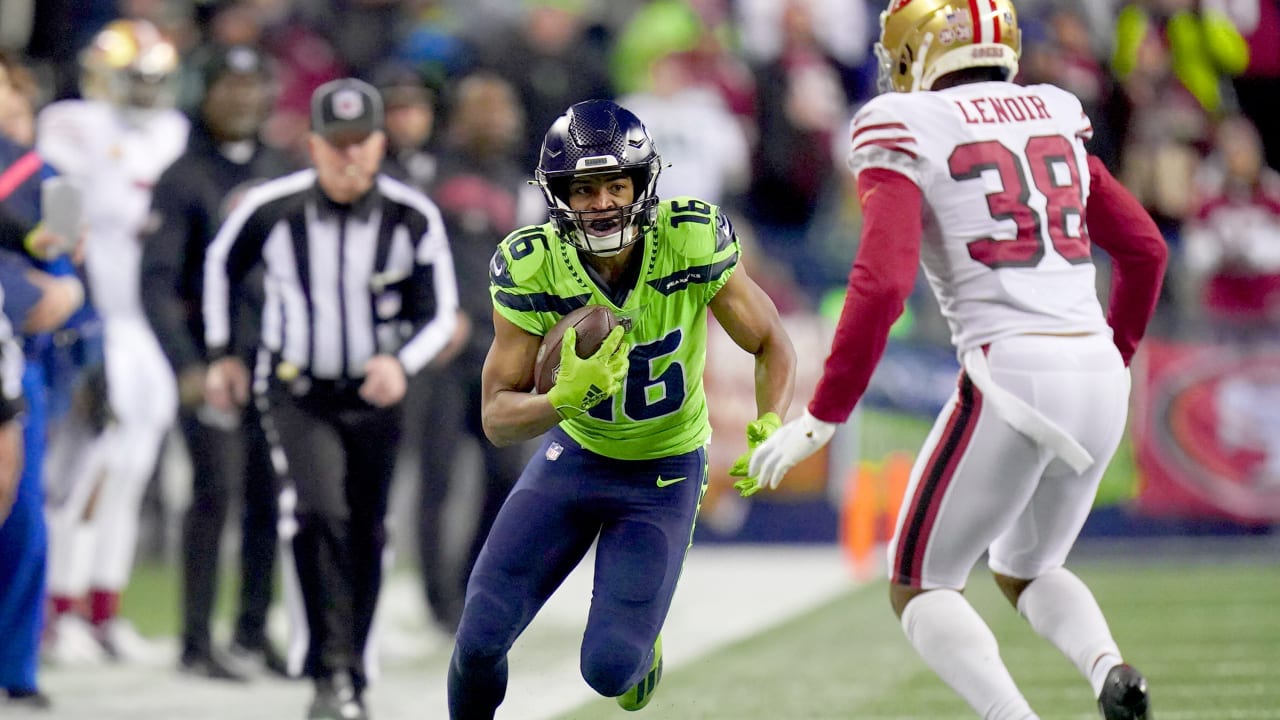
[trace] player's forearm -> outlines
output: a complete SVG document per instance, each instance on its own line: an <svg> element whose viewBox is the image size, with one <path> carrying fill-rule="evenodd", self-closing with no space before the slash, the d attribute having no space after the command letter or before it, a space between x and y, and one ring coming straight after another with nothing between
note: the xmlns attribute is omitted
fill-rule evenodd
<svg viewBox="0 0 1280 720"><path fill-rule="evenodd" d="M784 419L793 399L796 358L793 346L783 333L775 333L765 338L760 351L756 354L754 383L758 417L772 411Z"/></svg>
<svg viewBox="0 0 1280 720"><path fill-rule="evenodd" d="M486 436L495 445L501 447L517 443L539 436L557 425L562 419L545 395L503 390L486 399L482 408L482 423Z"/></svg>

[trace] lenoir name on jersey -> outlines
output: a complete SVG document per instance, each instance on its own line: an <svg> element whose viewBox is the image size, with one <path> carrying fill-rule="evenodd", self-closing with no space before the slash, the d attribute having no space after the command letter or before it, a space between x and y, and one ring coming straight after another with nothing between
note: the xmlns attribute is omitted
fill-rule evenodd
<svg viewBox="0 0 1280 720"><path fill-rule="evenodd" d="M967 98L953 101L967 124L997 124L1052 119L1052 115L1042 98L1034 95L1022 95L1010 97L987 97Z"/></svg>

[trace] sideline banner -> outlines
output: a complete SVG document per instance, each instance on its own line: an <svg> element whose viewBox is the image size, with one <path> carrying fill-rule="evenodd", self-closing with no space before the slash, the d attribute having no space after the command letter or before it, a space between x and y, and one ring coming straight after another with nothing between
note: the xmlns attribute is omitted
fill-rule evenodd
<svg viewBox="0 0 1280 720"><path fill-rule="evenodd" d="M1142 481L1136 505L1143 514L1158 517L1228 519L1257 526L1280 520L1280 344L1240 346L1200 343L1181 343L1150 339L1144 341L1143 359L1134 369L1134 414L1132 420L1136 460Z"/></svg>

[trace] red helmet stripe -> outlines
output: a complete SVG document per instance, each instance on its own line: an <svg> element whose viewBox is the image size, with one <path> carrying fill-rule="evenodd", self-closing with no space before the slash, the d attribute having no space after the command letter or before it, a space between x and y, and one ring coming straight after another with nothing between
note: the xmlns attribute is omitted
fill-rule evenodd
<svg viewBox="0 0 1280 720"><path fill-rule="evenodd" d="M990 17L992 29L992 43L1001 43L1000 19L999 12L995 0L987 0L991 12Z"/></svg>
<svg viewBox="0 0 1280 720"><path fill-rule="evenodd" d="M983 42L982 21L982 16L979 7L979 0L968 0L973 36L973 41L975 44Z"/></svg>

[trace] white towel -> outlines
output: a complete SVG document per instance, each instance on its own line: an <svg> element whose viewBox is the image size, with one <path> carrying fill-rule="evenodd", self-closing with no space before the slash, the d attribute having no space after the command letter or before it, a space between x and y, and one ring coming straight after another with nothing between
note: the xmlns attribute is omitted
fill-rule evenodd
<svg viewBox="0 0 1280 720"><path fill-rule="evenodd" d="M967 374L1000 419L1037 444L1048 449L1078 473L1084 472L1093 462L1091 454L1068 433L1021 398L996 384L990 374L986 356L980 347L965 352L962 358L962 364Z"/></svg>

